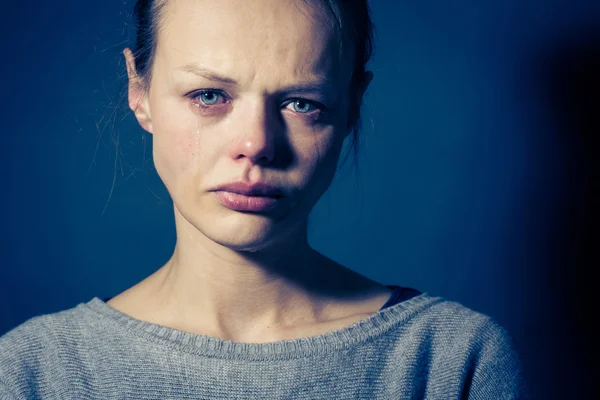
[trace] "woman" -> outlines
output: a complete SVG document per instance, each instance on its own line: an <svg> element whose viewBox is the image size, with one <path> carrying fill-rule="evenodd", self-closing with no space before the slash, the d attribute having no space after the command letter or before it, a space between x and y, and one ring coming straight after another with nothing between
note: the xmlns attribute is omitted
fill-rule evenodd
<svg viewBox="0 0 600 400"><path fill-rule="evenodd" d="M221 1L195 0L138 0L135 9L139 24L135 51L124 49L129 81L129 105L143 129L152 134L154 163L174 202L177 242L172 258L152 275L117 296L104 301L97 298L68 310L31 319L0 338L0 394L7 398L62 398L95 399L121 398L226 399L239 398L306 399L418 399L425 398L514 399L522 397L520 365L507 333L489 318L460 305L409 288L382 285L356 273L313 250L307 242L308 213L333 180L344 139L358 127L360 101L373 75L365 69L371 50L371 26L366 1L284 0Z"/></svg>

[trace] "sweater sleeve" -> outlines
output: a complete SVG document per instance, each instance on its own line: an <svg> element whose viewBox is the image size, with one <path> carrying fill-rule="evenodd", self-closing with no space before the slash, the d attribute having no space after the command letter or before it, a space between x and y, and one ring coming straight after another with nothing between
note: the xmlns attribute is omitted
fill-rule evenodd
<svg viewBox="0 0 600 400"><path fill-rule="evenodd" d="M489 399L502 400L518 400L529 399L524 383L521 360L516 350L512 339L505 329L488 319L487 323L481 333L472 362L472 368L465 382L464 398L471 400L485 400Z"/></svg>
<svg viewBox="0 0 600 400"><path fill-rule="evenodd" d="M55 348L55 344L50 339L50 330L44 323L45 317L38 316L30 319L0 337L0 400L9 399L13 400L22 399L38 398L42 397L37 391L43 382L45 358L52 354L46 349Z"/></svg>

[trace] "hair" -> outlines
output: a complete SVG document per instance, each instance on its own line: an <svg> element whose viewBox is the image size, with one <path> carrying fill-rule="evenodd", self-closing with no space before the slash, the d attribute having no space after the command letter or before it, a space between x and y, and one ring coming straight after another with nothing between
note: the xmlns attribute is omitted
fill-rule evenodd
<svg viewBox="0 0 600 400"><path fill-rule="evenodd" d="M362 100L362 93L366 78L366 65L373 55L374 26L371 20L368 0L304 0L324 11L334 24L334 31L340 42L340 57L346 57L353 56L354 63L350 78L350 83L351 103L350 101L348 127L353 133L352 145L356 162L358 162L358 148L360 125L360 112ZM148 88L152 72L152 66L157 43L158 31L162 20L164 7L168 0L136 0L134 11L134 16L137 20L135 45L133 51L136 72L142 79L143 84ZM347 46L352 43L354 48ZM347 52L350 48L353 52Z"/></svg>

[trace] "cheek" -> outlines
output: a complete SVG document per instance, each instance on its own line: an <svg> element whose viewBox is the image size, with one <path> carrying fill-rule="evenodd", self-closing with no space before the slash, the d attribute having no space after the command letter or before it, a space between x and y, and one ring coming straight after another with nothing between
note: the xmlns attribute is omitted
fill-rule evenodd
<svg viewBox="0 0 600 400"><path fill-rule="evenodd" d="M153 154L155 166L160 177L170 191L185 184L185 181L194 181L193 177L198 173L198 165L203 146L201 142L196 121L192 118L171 114L164 112L152 117L154 130L153 139Z"/></svg>
<svg viewBox="0 0 600 400"><path fill-rule="evenodd" d="M299 159L299 164L302 165L302 174L306 180L305 184L311 187L310 191L319 196L325 191L330 184L337 169L337 164L343 143L343 137L332 128L327 132L314 133L319 136L319 140L308 140L303 143L297 143L297 155Z"/></svg>

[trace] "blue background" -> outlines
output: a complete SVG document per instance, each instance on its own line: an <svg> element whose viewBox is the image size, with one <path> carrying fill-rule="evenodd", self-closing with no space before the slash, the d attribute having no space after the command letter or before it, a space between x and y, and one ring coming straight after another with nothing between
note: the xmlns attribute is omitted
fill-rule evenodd
<svg viewBox="0 0 600 400"><path fill-rule="evenodd" d="M591 394L593 377L598 377L597 342L590 323L598 314L593 291L595 267L599 266L600 148L600 1L508 0L499 2L393 1L376 0L371 7L379 36L371 68L376 75L365 101L358 179L351 156L313 212L309 240L315 248L337 261L380 282L412 287L459 302L493 317L511 333L522 358L534 398L583 398ZM132 1L29 0L3 5L4 22L0 26L2 91L0 165L4 186L1 207L0 335L33 316L70 308L93 297L111 297L149 275L169 259L175 241L172 204L154 169L151 157L151 137L141 130L126 107L124 65L119 51L130 43Z"/></svg>

